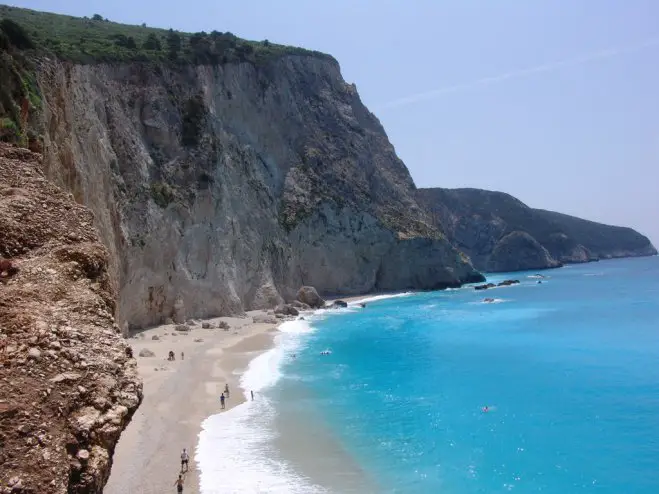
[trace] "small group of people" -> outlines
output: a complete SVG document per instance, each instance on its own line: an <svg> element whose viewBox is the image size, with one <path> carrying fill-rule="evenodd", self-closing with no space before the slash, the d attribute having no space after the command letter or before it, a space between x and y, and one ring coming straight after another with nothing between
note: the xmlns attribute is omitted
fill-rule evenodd
<svg viewBox="0 0 659 494"><path fill-rule="evenodd" d="M184 475L188 472L189 468L189 455L184 447L180 456L181 460L181 469L177 479L174 484L177 489L177 493L183 493L184 481Z"/></svg>
<svg viewBox="0 0 659 494"><path fill-rule="evenodd" d="M171 351L168 352L168 356L167 360L170 361L174 361L175 359L175 355L174 351L169 350ZM185 359L184 358L184 353L182 350L181 355L181 360Z"/></svg>
<svg viewBox="0 0 659 494"><path fill-rule="evenodd" d="M229 388L228 384L225 384L224 392L222 393L221 394L220 399L221 409L225 409L225 400L229 398L230 394Z"/></svg>

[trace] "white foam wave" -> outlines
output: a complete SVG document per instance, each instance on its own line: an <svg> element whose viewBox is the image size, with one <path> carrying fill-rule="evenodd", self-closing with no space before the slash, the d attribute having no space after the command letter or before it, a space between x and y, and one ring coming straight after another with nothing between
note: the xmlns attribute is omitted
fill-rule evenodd
<svg viewBox="0 0 659 494"><path fill-rule="evenodd" d="M314 328L305 320L300 319L283 323L279 328L282 333L275 338L275 347L252 360L240 380L240 385L248 401L226 412L209 417L203 422L195 457L200 469L200 485L202 494L255 493L321 493L326 491L295 472L280 456L272 442L277 436L274 422L276 410L263 391L273 386L282 376L281 366L300 348L303 335L311 332ZM251 400L251 391L255 391L255 401Z"/></svg>
<svg viewBox="0 0 659 494"><path fill-rule="evenodd" d="M221 414L211 416L203 422L196 453L196 460L200 467L200 489L202 494L273 493L321 493L325 491L294 471L279 455L272 443L277 436L273 423L275 412L274 407L265 399L259 398L253 402L249 402Z"/></svg>
<svg viewBox="0 0 659 494"><path fill-rule="evenodd" d="M403 297L409 296L414 294L414 292L404 292L402 293L377 295L357 300L352 301L348 303L349 307L357 305L361 303L368 303L387 299Z"/></svg>

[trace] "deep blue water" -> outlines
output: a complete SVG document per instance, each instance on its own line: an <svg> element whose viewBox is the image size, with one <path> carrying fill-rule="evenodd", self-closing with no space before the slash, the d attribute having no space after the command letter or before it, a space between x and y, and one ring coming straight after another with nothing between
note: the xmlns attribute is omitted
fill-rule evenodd
<svg viewBox="0 0 659 494"><path fill-rule="evenodd" d="M547 278L540 284L527 273L491 276L494 281L510 277L522 280L521 285L478 292L471 289L418 294L369 303L365 309L327 316L313 323L317 330L306 337L306 346L283 367L284 377L277 386L300 397L298 403L333 433L353 459L377 482L381 492L422 493L614 493L659 494L659 257L593 263L542 272ZM501 303L483 304L483 297L501 299ZM325 348L332 349L329 356L318 355Z"/></svg>

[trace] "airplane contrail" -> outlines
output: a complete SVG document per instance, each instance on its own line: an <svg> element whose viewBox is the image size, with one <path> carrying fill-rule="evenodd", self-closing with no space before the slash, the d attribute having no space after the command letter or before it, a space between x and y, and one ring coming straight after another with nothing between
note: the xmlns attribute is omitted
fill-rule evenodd
<svg viewBox="0 0 659 494"><path fill-rule="evenodd" d="M475 81L454 85L415 94L390 101L380 106L380 108L392 108L429 100L446 94L496 84L511 79L519 78L539 73L549 72L563 68L577 66L594 61L610 58L624 54L636 52L650 47L659 45L659 36L639 44L607 49L574 58L511 71L499 75L481 78Z"/></svg>

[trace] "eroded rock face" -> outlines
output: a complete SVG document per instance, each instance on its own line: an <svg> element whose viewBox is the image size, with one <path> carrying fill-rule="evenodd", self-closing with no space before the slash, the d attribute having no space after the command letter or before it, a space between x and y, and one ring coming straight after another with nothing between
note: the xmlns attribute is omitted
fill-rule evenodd
<svg viewBox="0 0 659 494"><path fill-rule="evenodd" d="M113 447L142 399L142 385L136 371L135 360L128 356L119 326L114 321L116 294L108 273L108 252L98 240L91 212L46 180L40 170L39 155L0 144L0 254L20 268L16 274L0 283L0 474L0 492L65 494L100 493L109 475Z"/></svg>
<svg viewBox="0 0 659 494"><path fill-rule="evenodd" d="M552 258L548 251L539 242L526 232L515 231L502 238L495 246L487 262L487 270L495 272L508 270L513 271L558 267L562 264Z"/></svg>
<svg viewBox="0 0 659 494"><path fill-rule="evenodd" d="M180 324L189 317L204 318L275 306L292 299L301 285L313 285L320 293L353 294L385 289L423 288L461 283L477 274L432 224L414 197L414 184L404 164L398 159L380 123L362 104L354 86L343 81L337 63L327 57L290 55L259 65L239 63L216 66L157 66L152 64L74 65L45 60L37 73L44 99L44 149L47 174L95 212L95 224L110 252L111 270L120 295L118 319L137 327L162 322L169 318ZM198 122L192 139L181 140L191 120ZM195 115L190 115L190 101L197 102Z"/></svg>

